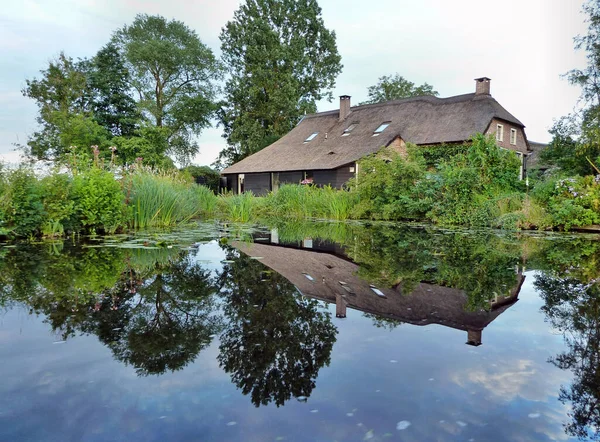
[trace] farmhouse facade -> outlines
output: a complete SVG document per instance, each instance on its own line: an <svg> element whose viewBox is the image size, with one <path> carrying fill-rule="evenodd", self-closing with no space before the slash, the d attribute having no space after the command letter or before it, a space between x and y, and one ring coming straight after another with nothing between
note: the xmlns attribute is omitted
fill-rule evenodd
<svg viewBox="0 0 600 442"><path fill-rule="evenodd" d="M251 191L260 197L286 183L311 183L339 188L358 173L358 160L389 146L402 153L407 143L423 146L464 143L477 133L494 134L499 147L514 151L521 157L524 171L524 159L530 150L523 124L496 101L490 94L490 78L484 77L476 79L476 92L445 98L424 96L351 107L351 97L346 95L340 97L340 109L305 116L294 129L273 144L221 171L223 186L235 193Z"/></svg>

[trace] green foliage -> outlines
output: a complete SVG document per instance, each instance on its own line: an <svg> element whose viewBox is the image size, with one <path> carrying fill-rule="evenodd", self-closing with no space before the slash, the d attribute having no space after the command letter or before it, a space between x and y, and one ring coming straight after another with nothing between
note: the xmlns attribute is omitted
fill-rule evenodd
<svg viewBox="0 0 600 442"><path fill-rule="evenodd" d="M136 136L132 137L114 137L113 142L117 149L119 164L133 164L140 161L149 166L165 169L174 167L173 161L167 155L169 148L169 129L163 127L159 127L148 125L142 125L136 132Z"/></svg>
<svg viewBox="0 0 600 442"><path fill-rule="evenodd" d="M277 192L270 193L265 199L265 204L264 213L271 217L284 218L288 217L307 218L321 218L339 220L349 219L351 211L356 199L354 195L349 192L336 190L329 186L321 187L309 185L299 185L285 184L280 187Z"/></svg>
<svg viewBox="0 0 600 442"><path fill-rule="evenodd" d="M523 186L519 179L520 162L515 153L497 147L492 137L486 137L480 134L473 137L471 145L465 154L458 154L444 161L439 164L439 180L438 195L428 216L435 221L443 224L490 225L495 224L494 217L503 213L491 211L494 203L489 200L502 200L512 193L522 191Z"/></svg>
<svg viewBox="0 0 600 442"><path fill-rule="evenodd" d="M427 167L436 167L443 161L458 154L465 154L469 148L468 142L463 144L445 144L429 146L408 146L408 150L409 154L417 155L421 155Z"/></svg>
<svg viewBox="0 0 600 442"><path fill-rule="evenodd" d="M597 173L591 165L589 161L600 163L600 86L597 80L600 75L600 47L598 43L600 36L600 3L596 0L588 0L583 7L583 11L587 15L588 31L586 35L575 37L575 48L585 51L588 62L585 68L572 70L567 75L570 83L581 87L580 108L570 115L562 118L556 122L551 130L553 139L548 149L540 157L549 164L558 166L565 175L585 175Z"/></svg>
<svg viewBox="0 0 600 442"><path fill-rule="evenodd" d="M326 28L321 15L321 10L316 0L299 1L291 0L272 1L266 0L246 0L234 14L234 18L225 25L220 36L223 59L231 75L225 87L226 93L220 117L229 147L221 152L218 163L220 167L238 161L270 144L291 130L304 114L316 112L316 102L324 98L332 99L331 90L342 67L337 49L335 33Z"/></svg>
<svg viewBox="0 0 600 442"><path fill-rule="evenodd" d="M40 71L42 75L41 79L26 80L26 86L22 91L23 95L35 101L39 111L37 121L42 128L29 138L27 150L29 154L37 158L50 159L56 159L65 154L70 144L65 144L61 137L63 129L69 126L70 120L76 116L85 118L86 104L87 87L86 78L80 64L76 62L61 52L56 59L50 61L47 69ZM67 139L74 138L70 134Z"/></svg>
<svg viewBox="0 0 600 442"><path fill-rule="evenodd" d="M73 191L74 209L80 223L85 231L94 233L99 231L111 233L126 226L126 218L125 197L122 191L121 186L112 173L96 167L93 167L78 174L73 177Z"/></svg>
<svg viewBox="0 0 600 442"><path fill-rule="evenodd" d="M43 203L45 214L45 220L42 229L42 235L50 237L62 236L68 230L74 230L74 224L75 204L72 198L72 178L66 174L55 172L41 179Z"/></svg>
<svg viewBox="0 0 600 442"><path fill-rule="evenodd" d="M600 178L591 176L559 179L555 178L538 184L531 195L541 204L547 207L548 212L552 219L552 224L568 230L572 227L600 224Z"/></svg>
<svg viewBox="0 0 600 442"><path fill-rule="evenodd" d="M381 219L403 219L408 220L421 219L431 207L434 194L431 190L435 187L434 178L426 171L424 162L419 158L404 159L401 155L390 149L385 149L377 153L361 160L359 164L359 175L357 183L353 185L353 193L357 194L358 203L353 210L353 216L358 218Z"/></svg>
<svg viewBox="0 0 600 442"><path fill-rule="evenodd" d="M219 193L220 179L220 173L213 169L208 166L201 166L191 165L182 169L183 172L190 175L198 184L202 184L210 189L215 193Z"/></svg>
<svg viewBox="0 0 600 442"><path fill-rule="evenodd" d="M261 205L261 200L255 198L251 192L247 192L240 194L218 195L218 213L225 217L228 220L235 222L247 222L251 220L255 214L257 207Z"/></svg>
<svg viewBox="0 0 600 442"><path fill-rule="evenodd" d="M368 100L359 104L371 104L412 97L427 95L437 96L439 93L433 89L433 86L427 83L417 86L412 82L408 80L397 73L393 75L385 75L379 78L376 84L368 88Z"/></svg>
<svg viewBox="0 0 600 442"><path fill-rule="evenodd" d="M114 34L112 42L121 52L130 75L133 86L140 98L138 105L143 115L159 128L166 128L168 132L169 152L177 156L180 160L185 161L198 152L198 146L194 139L203 129L210 126L210 119L215 111L214 101L217 91L214 81L220 77L221 67L210 49L201 41L196 33L182 22L175 20L167 21L164 17L139 14L131 25L126 25Z"/></svg>
<svg viewBox="0 0 600 442"><path fill-rule="evenodd" d="M216 196L206 187L197 185L187 180L176 172L162 172L154 171L144 168L139 168L125 178L124 186L128 189L131 211L130 226L135 229L142 229L150 227L167 227L186 222L202 213L206 214L212 212L216 203Z"/></svg>
<svg viewBox="0 0 600 442"><path fill-rule="evenodd" d="M99 50L93 59L85 62L89 93L89 106L96 122L115 136L122 136L126 137L135 135L135 131L141 117L137 105L130 92L131 75L124 62L122 54L120 54L116 45L109 43Z"/></svg>
<svg viewBox="0 0 600 442"><path fill-rule="evenodd" d="M0 199L0 225L4 230L12 235L23 237L28 237L35 236L38 232L41 226L45 216L44 207L42 200L42 188L33 171L24 166L17 169L6 171L2 173L3 179L3 193Z"/></svg>

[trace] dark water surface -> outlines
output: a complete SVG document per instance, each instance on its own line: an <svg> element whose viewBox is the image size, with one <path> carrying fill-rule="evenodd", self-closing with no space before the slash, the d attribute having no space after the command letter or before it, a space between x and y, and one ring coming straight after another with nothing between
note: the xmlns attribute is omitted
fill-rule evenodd
<svg viewBox="0 0 600 442"><path fill-rule="evenodd" d="M533 441L595 439L600 420L600 240L595 236L458 231L387 224L375 225L313 223L257 228L203 224L187 231L133 238L123 236L79 243L0 245L0 441Z"/></svg>

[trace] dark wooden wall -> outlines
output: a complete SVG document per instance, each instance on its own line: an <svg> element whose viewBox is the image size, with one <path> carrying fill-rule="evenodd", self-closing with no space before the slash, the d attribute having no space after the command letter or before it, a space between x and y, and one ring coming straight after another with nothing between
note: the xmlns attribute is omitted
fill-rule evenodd
<svg viewBox="0 0 600 442"><path fill-rule="evenodd" d="M280 172L279 175L279 183L280 185L287 184L298 184L302 181L303 177L303 172L301 171L295 171L293 172Z"/></svg>
<svg viewBox="0 0 600 442"><path fill-rule="evenodd" d="M314 184L320 185L324 186L328 184L335 188L341 188L350 179L355 177L355 173L350 171L350 166L344 166L337 169L332 170L328 170L314 171L313 174Z"/></svg>
<svg viewBox="0 0 600 442"><path fill-rule="evenodd" d="M271 189L271 173L253 173L251 174L245 174L244 179L244 192L252 191L255 196L265 196Z"/></svg>

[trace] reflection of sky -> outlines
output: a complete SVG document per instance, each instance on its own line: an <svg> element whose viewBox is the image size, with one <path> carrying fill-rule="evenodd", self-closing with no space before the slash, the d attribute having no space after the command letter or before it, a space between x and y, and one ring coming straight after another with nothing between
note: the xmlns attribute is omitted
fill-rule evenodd
<svg viewBox="0 0 600 442"><path fill-rule="evenodd" d="M401 440L405 441L454 440L565 440L562 424L566 419L566 409L556 400L560 385L569 382L569 375L546 362L548 358L562 350L562 338L551 334L539 309L541 303L532 286L534 275L528 274L518 301L483 331L483 346L477 347L465 346L466 332L435 325L421 327L403 324L391 331L375 327L361 312L349 310L347 319L332 319L339 330L329 366L321 369L312 394L306 403L291 400L283 407L268 406L257 408L239 392L217 363L218 345L216 341L200 353L196 361L180 371L159 376L137 377L133 368L113 360L111 351L92 336L79 336L59 344L47 325L21 308L9 311L0 318L0 353L2 380L0 384L0 440L97 441L112 440L233 440L256 441L293 440ZM210 270L215 270L224 256L217 242L200 245L194 259ZM407 429L397 430L399 421L411 422Z"/></svg>

